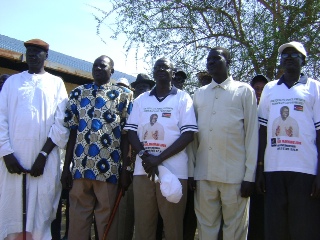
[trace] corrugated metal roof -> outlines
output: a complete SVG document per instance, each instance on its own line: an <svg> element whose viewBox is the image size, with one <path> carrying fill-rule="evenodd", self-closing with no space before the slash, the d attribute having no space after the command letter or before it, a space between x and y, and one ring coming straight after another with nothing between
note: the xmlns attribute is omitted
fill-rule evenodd
<svg viewBox="0 0 320 240"><path fill-rule="evenodd" d="M48 55L48 61L57 63L67 67L69 67L90 73L91 74L92 67L93 63L89 62L66 55L52 50L49 50ZM16 39L5 36L0 34L0 48L24 54L25 52L24 42ZM117 71L116 70L112 76L113 79L118 79L122 77L128 79L130 83L134 81L137 78L128 74Z"/></svg>

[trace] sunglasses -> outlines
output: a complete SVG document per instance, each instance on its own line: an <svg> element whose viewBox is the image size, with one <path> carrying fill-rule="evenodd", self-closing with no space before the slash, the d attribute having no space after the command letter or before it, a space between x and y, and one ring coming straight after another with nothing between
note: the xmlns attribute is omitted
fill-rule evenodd
<svg viewBox="0 0 320 240"><path fill-rule="evenodd" d="M296 57L302 58L302 54L300 53L283 53L282 52L281 57L285 59L289 57L289 56L293 58L298 58Z"/></svg>

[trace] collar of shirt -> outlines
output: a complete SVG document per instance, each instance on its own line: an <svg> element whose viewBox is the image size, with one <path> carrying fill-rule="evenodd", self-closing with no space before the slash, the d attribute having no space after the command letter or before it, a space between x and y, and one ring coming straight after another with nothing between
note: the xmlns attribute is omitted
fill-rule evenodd
<svg viewBox="0 0 320 240"><path fill-rule="evenodd" d="M227 79L220 84L216 83L214 80L209 84L211 84L211 88L221 87L221 89L222 87L225 91L229 85L230 85L233 80L232 76L229 76Z"/></svg>
<svg viewBox="0 0 320 240"><path fill-rule="evenodd" d="M111 86L110 82L107 83L100 86L96 85L96 83L92 83L92 88L95 90L100 89L104 89L110 86Z"/></svg>
<svg viewBox="0 0 320 240"><path fill-rule="evenodd" d="M305 84L307 83L307 79L308 79L307 75L306 75L302 73L301 72L300 79L293 85L296 85L298 83ZM278 79L277 85L282 85L280 84L285 83L284 80L284 76L283 74L279 80Z"/></svg>
<svg viewBox="0 0 320 240"><path fill-rule="evenodd" d="M177 93L177 89L173 84L172 87L168 95L176 95ZM156 87L154 87L150 92L149 96L156 96L157 98Z"/></svg>

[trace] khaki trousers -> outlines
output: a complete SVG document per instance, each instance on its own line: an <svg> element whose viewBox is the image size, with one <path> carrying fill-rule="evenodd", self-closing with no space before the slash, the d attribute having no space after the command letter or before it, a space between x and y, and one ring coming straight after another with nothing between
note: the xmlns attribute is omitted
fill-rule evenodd
<svg viewBox="0 0 320 240"><path fill-rule="evenodd" d="M183 219L185 210L187 193L187 180L183 180L179 179L182 185L182 189L183 195L181 199L178 203L172 203L166 200L166 198L162 196L159 183L155 183L149 180L145 175L142 176L134 176L133 179L134 203L135 225L135 239L142 240L156 240L156 232L158 217L158 210L162 216L166 240L183 240Z"/></svg>
<svg viewBox="0 0 320 240"><path fill-rule="evenodd" d="M218 239L218 235L221 222L221 217L223 216L224 223L223 228L223 240L247 240L248 222L249 202L249 198L242 198L240 192L241 184L231 184L212 181L199 180L197 183L197 187L195 193L195 212L197 217L199 238L201 240L214 240Z"/></svg>
<svg viewBox="0 0 320 240"><path fill-rule="evenodd" d="M92 223L93 213L95 217L99 239L102 239L109 218L116 199L118 185L100 181L85 179L78 179L73 181L73 186L69 194L70 203L69 212L69 227L68 240L88 240L90 233ZM117 239L118 214L116 214L111 226L107 239L112 240Z"/></svg>

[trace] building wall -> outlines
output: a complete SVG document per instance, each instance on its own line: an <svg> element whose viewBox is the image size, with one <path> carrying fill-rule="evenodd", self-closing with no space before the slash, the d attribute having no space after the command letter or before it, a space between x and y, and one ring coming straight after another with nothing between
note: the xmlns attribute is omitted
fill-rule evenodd
<svg viewBox="0 0 320 240"><path fill-rule="evenodd" d="M10 75L18 73L18 71L13 70L6 68L0 67L0 75L5 74L9 74Z"/></svg>
<svg viewBox="0 0 320 240"><path fill-rule="evenodd" d="M69 83L65 82L65 86L68 93L68 96L71 91L72 90L77 87L79 86L79 85L71 83Z"/></svg>

